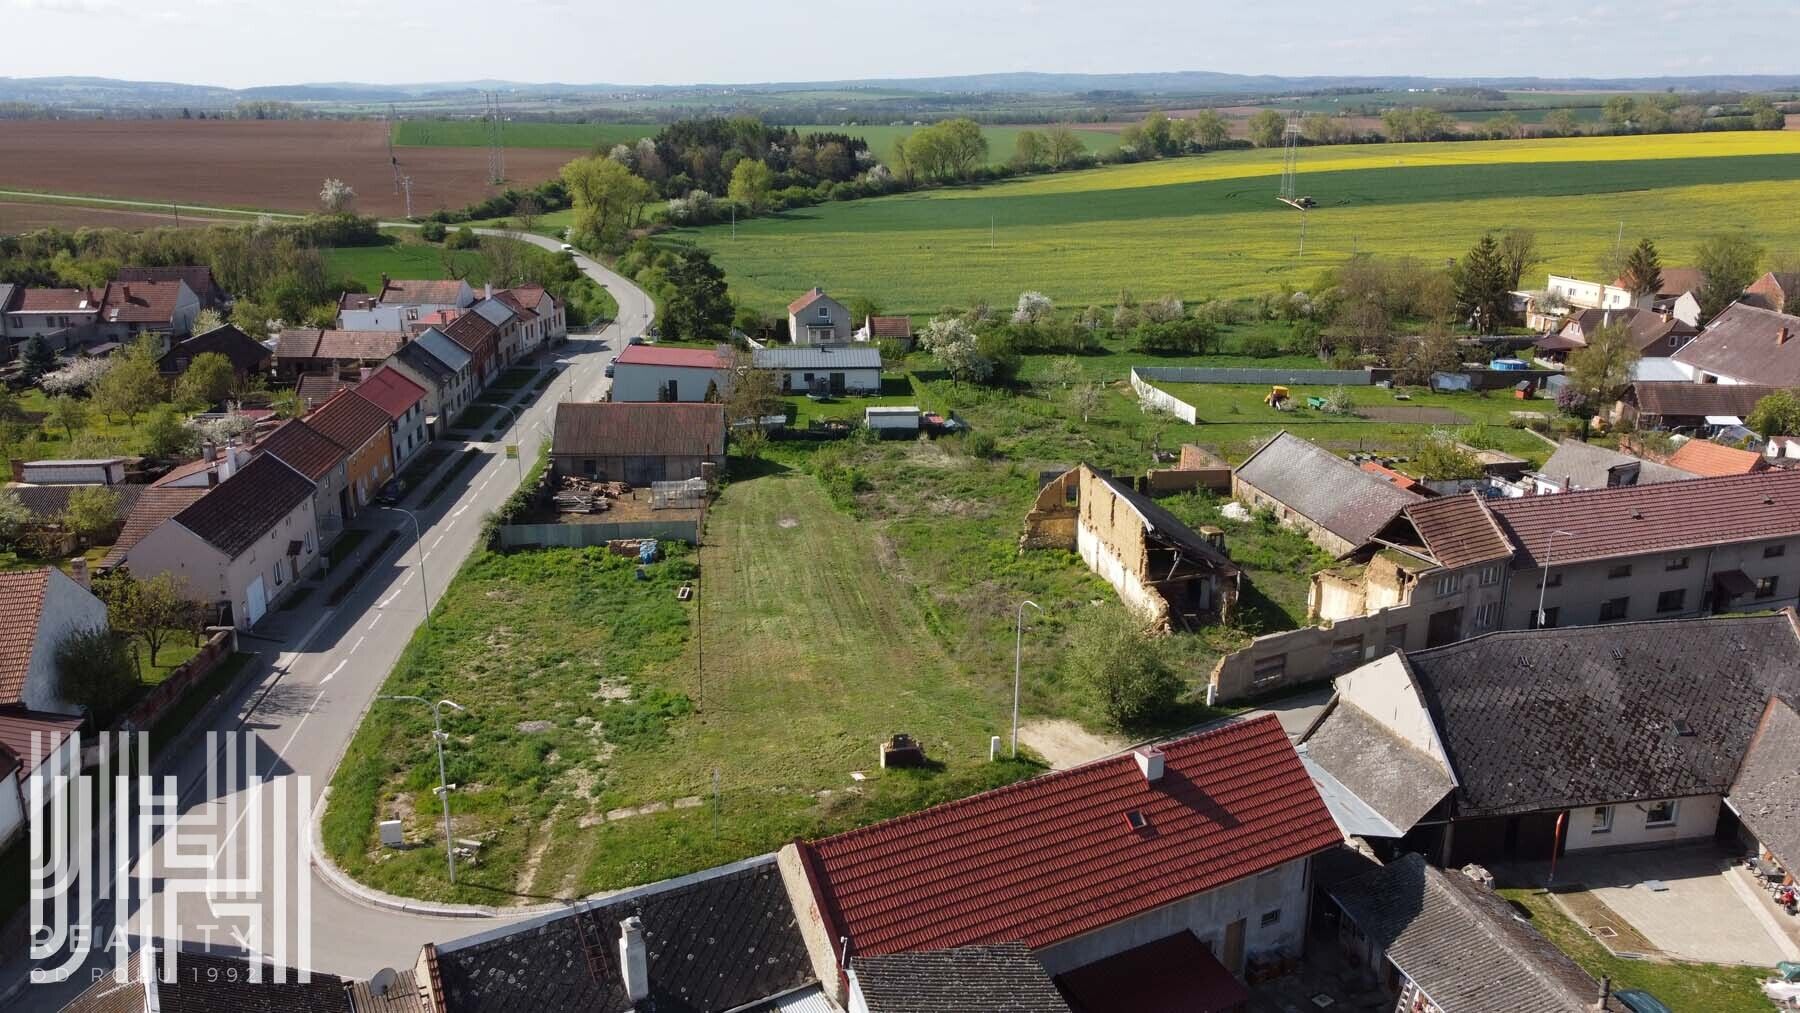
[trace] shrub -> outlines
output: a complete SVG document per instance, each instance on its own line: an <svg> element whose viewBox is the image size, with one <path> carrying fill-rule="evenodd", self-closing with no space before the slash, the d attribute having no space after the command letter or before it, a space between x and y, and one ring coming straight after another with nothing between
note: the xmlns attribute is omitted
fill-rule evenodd
<svg viewBox="0 0 1800 1013"><path fill-rule="evenodd" d="M135 666L125 641L102 627L70 632L55 648L55 658L59 693L63 698L88 709L102 728L109 723L114 710L126 702L136 685Z"/></svg>
<svg viewBox="0 0 1800 1013"><path fill-rule="evenodd" d="M438 221L428 221L420 227L420 234L423 239L429 242L443 242L448 232L446 225Z"/></svg>
<svg viewBox="0 0 1800 1013"><path fill-rule="evenodd" d="M971 457L982 459L989 459L996 455L997 449L997 444L994 436L985 432L972 432L965 437L964 448Z"/></svg>
<svg viewBox="0 0 1800 1013"><path fill-rule="evenodd" d="M1078 673L1097 690L1108 718L1119 729L1129 729L1140 725L1177 702L1184 686L1180 677L1167 662L1161 641L1147 633L1138 618L1123 609L1106 609L1097 611L1077 633L1070 660Z"/></svg>
<svg viewBox="0 0 1800 1013"><path fill-rule="evenodd" d="M1274 335L1259 331L1245 337L1242 343L1242 351L1244 355L1257 358L1273 358L1283 354L1284 350L1279 340Z"/></svg>

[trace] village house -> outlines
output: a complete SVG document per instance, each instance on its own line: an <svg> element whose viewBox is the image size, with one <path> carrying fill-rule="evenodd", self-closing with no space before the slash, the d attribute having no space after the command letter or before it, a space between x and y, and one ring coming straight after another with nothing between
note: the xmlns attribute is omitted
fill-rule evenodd
<svg viewBox="0 0 1800 1013"><path fill-rule="evenodd" d="M20 707L35 711L69 714L80 710L62 696L55 657L58 646L71 634L108 627L106 607L83 585L53 566L34 569L0 572L0 707Z"/></svg>
<svg viewBox="0 0 1800 1013"><path fill-rule="evenodd" d="M477 301L466 314L478 317L493 325L496 331L497 362L501 366L507 366L522 358L531 351L526 342L528 316L508 301L496 298L490 294Z"/></svg>
<svg viewBox="0 0 1800 1013"><path fill-rule="evenodd" d="M460 280L393 280L383 273L378 291L374 293L345 293L339 298L338 328L354 331L405 331L408 324L438 311L466 309L475 302L475 294L468 282Z"/></svg>
<svg viewBox="0 0 1800 1013"><path fill-rule="evenodd" d="M279 333L274 357L277 370L283 378L295 378L302 374L320 373L339 374L379 366L409 340L406 333L398 331L365 331L307 328L287 328Z"/></svg>
<svg viewBox="0 0 1800 1013"><path fill-rule="evenodd" d="M229 300L223 289L218 285L210 267L203 265L183 265L179 266L145 267L122 267L115 273L114 280L122 283L165 282L180 282L185 284L198 300L200 307L222 310Z"/></svg>
<svg viewBox="0 0 1800 1013"><path fill-rule="evenodd" d="M1692 479L1698 475L1673 465L1647 460L1601 446L1564 438L1540 470L1525 475L1522 485L1526 495L1546 495L1584 490L1655 484Z"/></svg>
<svg viewBox="0 0 1800 1013"><path fill-rule="evenodd" d="M398 473L429 441L425 407L426 389L389 365L384 365L368 374L354 389L356 394L382 410L388 416L393 472Z"/></svg>
<svg viewBox="0 0 1800 1013"><path fill-rule="evenodd" d="M477 393L486 388L502 365L499 356L500 329L480 314L465 312L449 323L437 329L471 357L471 379L473 392Z"/></svg>
<svg viewBox="0 0 1800 1013"><path fill-rule="evenodd" d="M865 319L863 326L857 330L853 336L856 342L874 342L889 341L898 343L902 347L910 350L914 340L911 318L906 316L887 316L871 315Z"/></svg>
<svg viewBox="0 0 1800 1013"><path fill-rule="evenodd" d="M348 453L344 449L300 419L288 419L278 426L256 446L259 453L277 458L314 484L313 503L321 547L329 547L343 531L345 518L353 512L347 474Z"/></svg>
<svg viewBox="0 0 1800 1013"><path fill-rule="evenodd" d="M1613 412L1614 420L1641 430L1675 430L1708 434L1720 427L1741 425L1762 398L1784 388L1755 384L1725 384L1684 381L1637 381L1628 386Z"/></svg>
<svg viewBox="0 0 1800 1013"><path fill-rule="evenodd" d="M1040 491L1027 518L1020 549L1055 548L1078 553L1089 568L1112 585L1126 604L1158 627L1192 630L1209 621L1232 618L1238 594L1242 571L1225 556L1223 531L1195 532L1145 496L1083 464L1050 480Z"/></svg>
<svg viewBox="0 0 1800 1013"><path fill-rule="evenodd" d="M1184 995L1188 1009L1230 1010L1248 999L1242 977L1300 953L1309 919L1311 858L1340 844L1343 837L1275 716L1262 716L1036 778L827 838L789 844L777 857L818 980L838 1002L845 1002L847 975L872 958L1008 943L1021 943L1079 1005L1091 981L1123 982L1124 1005L1149 978ZM970 898L1006 898L1004 903L970 902Z"/></svg>
<svg viewBox="0 0 1800 1013"><path fill-rule="evenodd" d="M1381 847L1419 852L1446 867L1508 859L1543 859L1555 853L1735 838L1778 846L1781 861L1791 861L1797 821L1790 805L1775 811L1729 799L1737 790L1752 798L1770 790L1769 770L1745 762L1760 735L1762 756L1800 748L1786 716L1800 699L1800 643L1791 609L1772 615L1650 622L1562 630L1500 632L1424 652L1390 654L1335 679L1333 699L1302 738L1302 754L1329 774L1338 788L1392 827L1364 838L1387 838Z"/></svg>
<svg viewBox="0 0 1800 1013"><path fill-rule="evenodd" d="M165 354L175 339L188 335L201 307L198 297L182 280L135 282L114 281L108 284L100 297L100 307L88 339L102 345L109 344L127 345L144 335L154 336L158 343L157 355Z"/></svg>
<svg viewBox="0 0 1800 1013"><path fill-rule="evenodd" d="M530 354L548 345L563 342L567 336L566 315L561 301L539 285L520 285L493 291L490 297L500 301L513 310L519 322L519 342L521 354Z"/></svg>
<svg viewBox="0 0 1800 1013"><path fill-rule="evenodd" d="M30 785L34 776L48 779L79 774L81 762L76 734L88 719L83 715L42 712L16 707L0 708L0 851L5 850L25 834L36 814L31 811Z"/></svg>
<svg viewBox="0 0 1800 1013"><path fill-rule="evenodd" d="M241 438L220 446L209 441L202 444L199 456L196 460L177 465L150 483L150 488L181 487L208 489L228 479L247 463L251 456L247 438Z"/></svg>
<svg viewBox="0 0 1800 1013"><path fill-rule="evenodd" d="M471 398L469 375L472 361L466 352L435 329L430 329L398 350L386 365L424 389L424 421L428 439L441 438L451 421L459 415Z"/></svg>
<svg viewBox="0 0 1800 1013"><path fill-rule="evenodd" d="M1769 465L1762 455L1753 451L1727 446L1704 439L1691 438L1683 441L1667 459L1669 465L1695 475L1705 477L1722 477L1754 473L1766 469Z"/></svg>
<svg viewBox="0 0 1800 1013"><path fill-rule="evenodd" d="M291 591L318 560L319 534L313 505L314 483L276 457L257 457L141 538L127 552L125 562L136 576L147 577L168 573L184 581L194 598L212 609L220 624L250 628Z"/></svg>
<svg viewBox="0 0 1800 1013"><path fill-rule="evenodd" d="M1800 272L1783 272L1767 271L1746 289L1743 301L1756 307L1777 312L1790 313L1800 308Z"/></svg>
<svg viewBox="0 0 1800 1013"><path fill-rule="evenodd" d="M1702 311L1698 296L1705 283L1705 272L1698 268L1664 267L1660 269L1660 284L1657 291L1646 299L1639 298L1637 306L1672 318L1682 324L1696 329L1700 326ZM1615 286L1624 286L1627 280L1622 277L1614 281Z"/></svg>
<svg viewBox="0 0 1800 1013"><path fill-rule="evenodd" d="M595 403L563 402L556 407L551 452L552 465L558 474L581 476L598 481L623 481L637 487L659 482L711 477L725 465L726 431L723 407L716 404L666 403Z"/></svg>
<svg viewBox="0 0 1800 1013"><path fill-rule="evenodd" d="M611 399L616 402L699 402L722 397L733 362L723 350L638 344L625 346L613 361Z"/></svg>
<svg viewBox="0 0 1800 1013"><path fill-rule="evenodd" d="M305 425L346 451L344 480L347 492L342 501L344 519L348 521L361 512L394 474L394 455L392 447L392 421L387 412L350 389L336 395L304 418Z"/></svg>
<svg viewBox="0 0 1800 1013"><path fill-rule="evenodd" d="M1674 360L1690 367L1701 384L1756 384L1787 388L1800 387L1800 331L1800 318L1740 302L1732 304L1710 321L1698 336L1673 356Z"/></svg>
<svg viewBox="0 0 1800 1013"><path fill-rule="evenodd" d="M752 353L753 368L777 372L779 390L784 393L825 394L832 396L880 393L882 362L879 349L868 346L855 347L801 347L756 349Z"/></svg>
<svg viewBox="0 0 1800 1013"><path fill-rule="evenodd" d="M187 507L198 501L208 490L204 487L174 486L146 486L141 492L127 513L123 525L108 551L96 565L96 571L106 572L128 565L130 551L142 538Z"/></svg>
<svg viewBox="0 0 1800 1013"><path fill-rule="evenodd" d="M231 363L234 374L241 380L257 377L268 377L274 355L266 345L251 338L234 325L227 324L176 342L159 360L159 371L166 376L177 376L184 372L197 356L208 353L223 354Z"/></svg>
<svg viewBox="0 0 1800 1013"><path fill-rule="evenodd" d="M100 310L99 298L87 290L72 288L35 288L0 284L0 320L5 340L16 348L40 336L52 350L61 351L92 340Z"/></svg>
<svg viewBox="0 0 1800 1013"><path fill-rule="evenodd" d="M1545 358L1561 362L1568 352L1587 346L1595 333L1603 328L1617 326L1625 328L1631 346L1642 357L1666 357L1674 354L1698 333L1698 327L1676 318L1670 313L1644 309L1629 308L1620 310L1587 309L1576 313L1554 334L1536 342L1534 346Z"/></svg>
<svg viewBox="0 0 1800 1013"><path fill-rule="evenodd" d="M1366 543L1375 530L1402 507L1421 498L1303 439L1282 430L1244 460L1233 473L1232 496L1253 509L1270 508L1282 523L1299 529L1327 553L1337 557Z"/></svg>
<svg viewBox="0 0 1800 1013"><path fill-rule="evenodd" d="M788 323L791 344L812 346L842 344L851 340L853 326L850 314L844 305L826 294L821 288L815 287L788 305Z"/></svg>

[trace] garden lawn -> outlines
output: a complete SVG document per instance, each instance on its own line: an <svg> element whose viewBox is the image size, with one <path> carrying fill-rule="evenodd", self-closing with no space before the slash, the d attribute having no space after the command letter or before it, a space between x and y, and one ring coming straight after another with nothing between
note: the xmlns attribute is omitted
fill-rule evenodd
<svg viewBox="0 0 1800 1013"><path fill-rule="evenodd" d="M1358 251L1436 259L1460 256L1487 231L1519 226L1535 229L1548 262L1533 270L1589 275L1596 255L1616 242L1618 228L1657 240L1665 264L1686 264L1707 234L1743 229L1774 250L1800 248L1800 216L1768 213L1800 200L1800 133L1746 132L1511 141L1343 146L1302 151L1299 188L1321 204L1306 215L1305 256L1299 256L1300 213L1275 201L1282 161L1281 151L1235 151L822 205L736 223L736 238L722 225L672 233L712 249L740 302L776 313L797 293L819 283L840 297L869 296L890 313L931 314L946 304L1010 306L1021 290L1039 289L1065 307L1113 301L1124 288L1141 298L1171 293L1187 298L1259 295L1285 282L1305 289L1320 271Z"/></svg>
<svg viewBox="0 0 1800 1013"><path fill-rule="evenodd" d="M1533 926L1595 978L1610 976L1614 990L1642 989L1650 992L1674 1010L1713 1013L1767 1013L1774 1007L1763 995L1758 984L1769 973L1761 968L1692 963L1668 963L1618 958L1608 951L1558 909L1552 899L1539 890L1512 888L1498 891L1517 908L1521 908Z"/></svg>

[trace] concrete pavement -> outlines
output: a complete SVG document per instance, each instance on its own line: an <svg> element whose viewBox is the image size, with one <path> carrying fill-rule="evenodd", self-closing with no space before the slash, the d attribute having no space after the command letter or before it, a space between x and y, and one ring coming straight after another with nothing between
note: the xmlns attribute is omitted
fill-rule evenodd
<svg viewBox="0 0 1800 1013"><path fill-rule="evenodd" d="M274 775L291 774L308 777L307 804L317 803L363 715L424 616L423 599L435 599L479 540L481 520L516 489L516 467L494 443L483 467L459 479L458 495L414 507L422 534L415 540L411 523L393 511L378 512L375 523L403 532L343 603L330 608L320 592L301 605L275 614L242 644L258 658L210 730L255 733L254 776L239 776L211 790L205 779L209 761L220 759L202 734L183 752L160 760L157 772L177 775L180 818L148 857L140 853L133 873L152 876L158 901L155 924L145 924L145 910L133 911L131 935L180 936L188 946L207 943L274 954L283 942L309 944L309 968L361 978L384 966L408 967L422 943L467 934L495 920L429 917L367 906L332 890L305 860L311 826L281 801ZM505 436L530 461L548 435L557 399L593 400L609 386L602 372L619 347L646 328L654 310L644 292L589 258L577 256L578 265L613 294L620 307L618 319L596 336L575 336L552 356L564 367L558 381L531 397ZM23 965L0 968L0 1007L55 1010L111 965L111 955L94 952L68 982L20 987L28 971ZM308 908L290 905L280 918L265 907L233 904L234 896L191 891L204 877L236 872L250 898L296 893L302 875L310 887ZM527 235L526 240L554 251L559 242ZM241 811L228 811L226 799L243 799ZM278 808L290 816L285 825L275 823ZM110 922L110 910L94 921Z"/></svg>

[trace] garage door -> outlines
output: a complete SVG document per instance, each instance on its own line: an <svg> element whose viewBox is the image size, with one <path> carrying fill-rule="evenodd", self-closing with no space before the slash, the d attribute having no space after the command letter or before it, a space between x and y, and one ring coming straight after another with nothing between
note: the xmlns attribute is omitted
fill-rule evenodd
<svg viewBox="0 0 1800 1013"><path fill-rule="evenodd" d="M247 625L253 626L264 615L267 605L266 591L263 578L259 576L252 581L247 590Z"/></svg>
<svg viewBox="0 0 1800 1013"><path fill-rule="evenodd" d="M651 457L641 456L625 458L625 481L634 486L645 486L652 483L665 480L665 459L661 457Z"/></svg>

